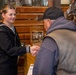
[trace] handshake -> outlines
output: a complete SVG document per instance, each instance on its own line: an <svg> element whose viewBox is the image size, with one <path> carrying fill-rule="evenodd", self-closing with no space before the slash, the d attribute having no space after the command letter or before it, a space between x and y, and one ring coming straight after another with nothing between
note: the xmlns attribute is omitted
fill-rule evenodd
<svg viewBox="0 0 76 75"><path fill-rule="evenodd" d="M36 46L26 46L27 53L28 52L29 52L34 56L36 56L37 55L39 50L40 50L40 47L35 45Z"/></svg>
<svg viewBox="0 0 76 75"><path fill-rule="evenodd" d="M38 46L31 46L30 49L30 53L34 56L36 56L37 55L39 50L40 50L40 47Z"/></svg>

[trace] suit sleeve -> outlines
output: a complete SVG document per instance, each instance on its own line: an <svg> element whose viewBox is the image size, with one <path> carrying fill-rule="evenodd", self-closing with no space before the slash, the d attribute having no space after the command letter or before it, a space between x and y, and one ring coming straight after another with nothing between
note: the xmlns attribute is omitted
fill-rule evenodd
<svg viewBox="0 0 76 75"><path fill-rule="evenodd" d="M58 48L55 41L51 38L45 38L42 44L39 52L36 58L36 59L33 70L33 75L55 75L56 66L58 61Z"/></svg>

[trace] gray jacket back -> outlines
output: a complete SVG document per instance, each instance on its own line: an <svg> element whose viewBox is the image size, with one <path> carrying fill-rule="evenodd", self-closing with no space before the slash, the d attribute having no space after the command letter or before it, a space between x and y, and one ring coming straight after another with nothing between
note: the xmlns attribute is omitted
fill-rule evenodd
<svg viewBox="0 0 76 75"><path fill-rule="evenodd" d="M56 42L58 46L59 50L59 61L57 71L57 75L76 75L76 32L74 31L68 30L62 29L64 30L56 30L51 33L46 36L48 36L52 37Z"/></svg>

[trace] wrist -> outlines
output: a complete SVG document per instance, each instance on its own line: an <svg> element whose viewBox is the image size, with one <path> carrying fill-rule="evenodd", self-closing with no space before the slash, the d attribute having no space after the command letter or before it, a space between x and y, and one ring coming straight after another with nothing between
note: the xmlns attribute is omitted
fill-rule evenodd
<svg viewBox="0 0 76 75"><path fill-rule="evenodd" d="M30 53L30 45L26 45L26 53Z"/></svg>

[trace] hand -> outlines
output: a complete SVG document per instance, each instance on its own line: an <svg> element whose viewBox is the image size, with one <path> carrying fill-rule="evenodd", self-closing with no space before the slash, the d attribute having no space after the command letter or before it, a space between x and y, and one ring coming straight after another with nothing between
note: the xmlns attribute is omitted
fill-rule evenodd
<svg viewBox="0 0 76 75"><path fill-rule="evenodd" d="M30 49L30 53L34 56L36 56L37 55L40 48L39 46L31 46Z"/></svg>

